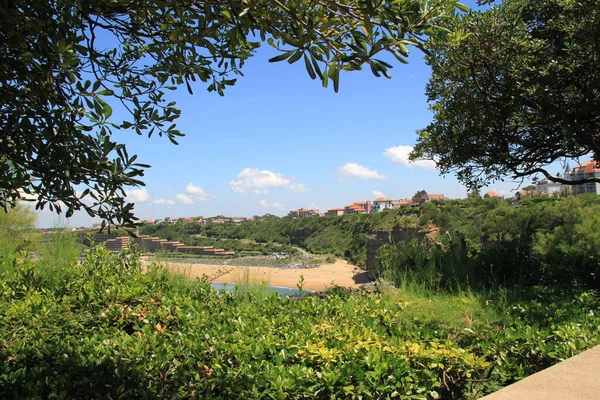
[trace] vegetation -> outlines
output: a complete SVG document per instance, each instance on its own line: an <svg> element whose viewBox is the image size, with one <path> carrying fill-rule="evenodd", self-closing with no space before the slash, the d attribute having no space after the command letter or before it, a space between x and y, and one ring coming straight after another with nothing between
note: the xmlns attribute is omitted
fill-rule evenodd
<svg viewBox="0 0 600 400"><path fill-rule="evenodd" d="M563 290L559 292L541 288L520 292L462 292L458 294L432 293L409 287L366 296L333 289L327 299L308 297L292 300L249 290L232 293L217 293L201 280L185 281L154 265L144 274L134 254L114 255L102 249L88 253L82 264L75 267L37 266L35 260L20 256L13 265L0 271L0 398L170 398L174 397L229 398L388 398L441 399L476 398L600 343L600 302L594 292Z"/></svg>
<svg viewBox="0 0 600 400"><path fill-rule="evenodd" d="M559 198L531 197L514 204L509 200L488 199L472 196L465 200L434 201L412 208L407 207L377 213L338 217L274 218L261 222L250 221L240 225L207 225L205 234L212 237L253 238L263 241L273 241L298 245L316 254L334 254L358 265L365 265L368 239L377 231L390 231L397 227L411 230L416 238L414 242L394 244L395 250L383 249L380 257L382 269L423 268L435 273L435 284L450 288L458 284L479 287L501 284L505 285L570 284L574 282L589 287L600 288L600 267L597 261L600 257L600 197L592 194ZM401 270L399 276L403 276L406 271Z"/></svg>
<svg viewBox="0 0 600 400"><path fill-rule="evenodd" d="M366 258L366 246L370 235L377 230L387 230L399 225L404 226L415 225L417 210L404 208L398 211L389 210L381 213L354 215L341 217L333 216L328 217L286 218L271 217L263 221L247 221L240 225L226 224L221 225L211 224L206 225L205 235L209 237L220 238L251 239L261 242L274 242L299 246L314 254L327 255L333 255L344 258L357 265L364 265Z"/></svg>
<svg viewBox="0 0 600 400"><path fill-rule="evenodd" d="M427 203L418 208L341 218L271 219L263 223L266 234L278 226L284 235L305 234L320 220L329 232L351 227L362 237L362 229L411 223L414 229L427 228L429 236L381 249L382 274L396 286L368 295L333 288L325 299L308 296L292 300L264 290L269 278L257 280L247 268L236 278L241 288L234 293L217 293L208 282L172 275L156 264L143 271L135 253L112 254L101 247L86 251L85 259L78 264L79 251L71 232L64 232L43 244L14 234L10 256L0 258L0 398L163 398L182 397L231 398L354 398L475 399L600 343L600 300L592 274L598 274L600 201L597 196L528 199L516 204L471 196L468 200ZM218 230L246 234L257 228L252 222L239 225L214 225ZM20 209L0 216L0 221L14 221L30 214ZM30 219L22 218L23 226L12 224L13 232L26 233ZM302 240L313 243L311 234Z"/></svg>
<svg viewBox="0 0 600 400"><path fill-rule="evenodd" d="M34 229L35 225L36 217L34 213L26 207L17 204L10 212L2 212L0 209L0 259L4 262L10 263L19 252L32 248L33 243L37 240L37 235Z"/></svg>
<svg viewBox="0 0 600 400"><path fill-rule="evenodd" d="M600 160L599 122L600 52L597 44L600 37L600 9L595 1L546 0L504 0L488 10L456 17L450 25L451 33L442 33L429 42L432 51L426 59L434 72L426 90L434 116L433 122L420 132L413 156L433 159L442 172L456 172L459 179L471 187L478 187L510 175L517 178L540 173L551 181L574 185L583 181L566 181L547 169L547 165L555 161L592 154L596 161ZM600 183L600 177L587 179Z"/></svg>
<svg viewBox="0 0 600 400"><path fill-rule="evenodd" d="M476 287L555 285L564 285L568 287L574 284L591 288L600 288L598 277L600 273L600 229L597 225L600 221L600 197L592 194L562 198L527 198L514 205L506 201L473 198L463 201L446 201L435 204L427 203L422 206L419 223L422 228L434 226L440 230L433 240L416 240L398 243L381 249L379 256L379 267L388 277L398 284L402 281L416 279L431 290L442 288L448 289L467 286Z"/></svg>
<svg viewBox="0 0 600 400"><path fill-rule="evenodd" d="M374 75L389 77L390 64L377 58L387 53L406 63L409 47L424 48L424 39L458 8L467 9L455 0L434 0L427 2L408 0L374 3L361 0L293 0L284 2L259 0L197 1L57 0L16 0L0 3L0 133L0 206L6 209L22 198L35 201L37 208L47 207L60 211L65 207L67 217L78 209L118 224L134 221L133 204L126 201L125 188L140 186L146 165L138 163L136 155L129 155L124 144L114 141L118 130L132 131L139 135L164 135L174 144L183 133L175 127L181 111L166 97L167 92L185 84L191 94L194 81L206 83L208 90L223 94L226 87L234 85L246 61L265 40L281 53L269 61L303 62L310 77L338 90L340 71L359 70L367 63Z"/></svg>

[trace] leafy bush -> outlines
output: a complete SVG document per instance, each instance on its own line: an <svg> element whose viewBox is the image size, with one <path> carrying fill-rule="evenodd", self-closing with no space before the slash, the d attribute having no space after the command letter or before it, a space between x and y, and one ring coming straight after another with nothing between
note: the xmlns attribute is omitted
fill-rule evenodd
<svg viewBox="0 0 600 400"><path fill-rule="evenodd" d="M325 299L314 297L287 299L274 294L252 292L218 293L202 280L189 281L170 275L159 266L151 266L144 274L134 254L113 255L100 247L77 266L65 267L58 279L48 279L34 260L21 257L0 275L0 398L240 398L395 398L476 398L600 342L600 302L594 292L561 293L541 288L526 292L434 294L407 288L368 295L352 294L340 290Z"/></svg>

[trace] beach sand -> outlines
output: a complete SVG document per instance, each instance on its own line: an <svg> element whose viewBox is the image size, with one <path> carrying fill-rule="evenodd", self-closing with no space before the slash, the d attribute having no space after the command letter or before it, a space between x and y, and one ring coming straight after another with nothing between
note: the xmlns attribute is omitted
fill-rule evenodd
<svg viewBox="0 0 600 400"><path fill-rule="evenodd" d="M257 267L244 267L224 265L217 265L182 263L163 263L170 271L181 274L192 279L206 275L208 281L228 283L244 282L248 281L252 283L264 283L270 286L279 286L293 288L300 282L300 276L304 276L303 289L319 291L324 290L334 285L352 288L358 288L361 284L366 282L366 273L359 268L341 260L337 260L332 264L323 264L317 268L304 269Z"/></svg>

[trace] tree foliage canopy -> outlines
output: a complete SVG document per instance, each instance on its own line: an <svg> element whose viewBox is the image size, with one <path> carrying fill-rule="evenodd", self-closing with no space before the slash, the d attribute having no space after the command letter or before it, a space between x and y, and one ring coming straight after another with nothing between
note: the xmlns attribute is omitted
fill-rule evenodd
<svg viewBox="0 0 600 400"><path fill-rule="evenodd" d="M545 168L554 161L590 155L600 161L600 8L597 1L550 0L541 2L534 0L508 0L484 12L476 12L452 19L452 34L442 34L430 41L432 52L428 59L434 73L426 89L435 121L419 132L419 140L412 157L434 159L442 172L457 172L458 178L474 188L509 175L516 178L542 172L549 180L574 184L582 181L566 182L548 173Z"/></svg>
<svg viewBox="0 0 600 400"><path fill-rule="evenodd" d="M270 61L303 62L310 77L321 81L324 87L331 81L337 92L340 70L356 70L367 64L375 75L388 77L389 64L377 58L382 52L390 53L401 62L406 62L410 46L423 47L424 40L444 18L465 7L455 0L401 0L392 2L359 0L293 0L289 1L241 0L214 1L154 0L147 1L129 0L8 0L0 4L0 178L0 204L6 208L22 197L34 197L38 208L65 209L67 216L80 209L109 221L122 223L134 220L133 205L124 200L125 188L141 185L145 165L138 163L113 136L119 130L133 131L140 135L165 135L173 144L181 134L175 123L180 114L174 103L166 100L165 92L185 84L191 93L193 81L203 81L208 90L223 94L226 87L234 85L244 63L265 40L281 52ZM115 105L127 111L124 118L112 116Z"/></svg>

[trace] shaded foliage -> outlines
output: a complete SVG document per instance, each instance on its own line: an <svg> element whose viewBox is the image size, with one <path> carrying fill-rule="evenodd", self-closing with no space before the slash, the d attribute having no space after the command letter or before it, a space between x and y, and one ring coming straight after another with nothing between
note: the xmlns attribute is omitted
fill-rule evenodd
<svg viewBox="0 0 600 400"><path fill-rule="evenodd" d="M508 176L517 178L540 173L551 181L572 184L546 169L554 161L590 155L600 160L600 17L600 9L596 1L546 0L505 0L482 12L474 12L455 18L448 33L442 33L430 42L431 52L427 58L433 73L426 90L434 116L433 122L419 132L419 138L412 157L434 159L443 173L456 172L459 179L473 189ZM588 179L598 182L600 177Z"/></svg>
<svg viewBox="0 0 600 400"><path fill-rule="evenodd" d="M78 209L116 224L134 222L133 205L126 200L126 188L143 185L142 177L147 166L128 153L125 145L114 140L118 131L130 131L138 135L164 136L175 145L183 133L175 126L181 111L167 97L168 92L184 85L191 94L194 82L201 81L208 89L221 95L241 76L244 63L266 41L280 53L269 61L303 62L309 76L338 91L340 71L360 70L367 64L374 75L389 77L390 64L378 58L384 52L406 63L410 47L422 49L426 34L436 31L442 20L466 8L455 0L373 2L361 0L274 1L254 0L201 1L173 0L128 1L124 0L12 0L0 2L0 207L9 207L20 199L34 200L37 207L66 212L67 217Z"/></svg>

